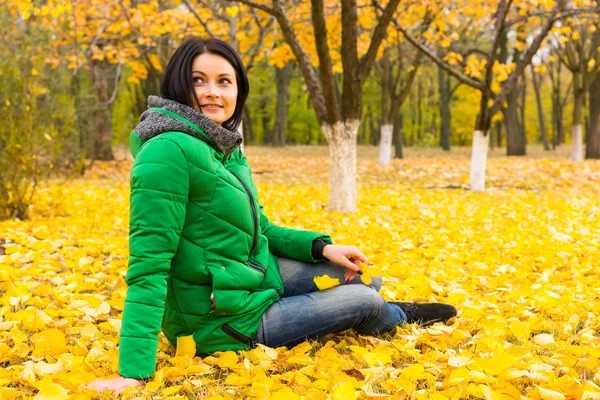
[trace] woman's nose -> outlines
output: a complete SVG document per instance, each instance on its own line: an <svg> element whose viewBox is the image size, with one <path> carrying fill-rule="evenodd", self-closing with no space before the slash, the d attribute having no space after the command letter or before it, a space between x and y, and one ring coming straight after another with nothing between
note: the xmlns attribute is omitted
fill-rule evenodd
<svg viewBox="0 0 600 400"><path fill-rule="evenodd" d="M206 86L206 90L205 95L209 97L219 97L219 93L217 85L213 83L208 83Z"/></svg>

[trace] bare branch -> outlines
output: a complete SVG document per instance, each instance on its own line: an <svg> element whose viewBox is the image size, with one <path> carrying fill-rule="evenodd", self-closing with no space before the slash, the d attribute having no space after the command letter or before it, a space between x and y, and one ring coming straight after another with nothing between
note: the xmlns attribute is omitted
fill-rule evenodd
<svg viewBox="0 0 600 400"><path fill-rule="evenodd" d="M361 70L359 78L362 85L376 57L380 45L385 37L386 32L390 22L396 10L400 0L390 0L383 12L376 27L368 50L360 62L360 70Z"/></svg>
<svg viewBox="0 0 600 400"><path fill-rule="evenodd" d="M250 0L227 0L225 1L234 2L238 2L249 6L255 9L258 9L267 13L271 15L275 15L275 10L262 4L260 4Z"/></svg>
<svg viewBox="0 0 600 400"><path fill-rule="evenodd" d="M95 36L90 44L87 48L85 52L87 58L91 54L93 46L95 46L98 41L100 37L104 32L108 25L108 24L109 23L105 22ZM82 60L75 68L72 73L72 76L76 76L80 68L83 64L84 60ZM80 52L77 56L76 61L79 57Z"/></svg>
<svg viewBox="0 0 600 400"><path fill-rule="evenodd" d="M401 26L396 21L395 25L398 30L403 33L404 37L414 46L422 52L435 63L458 80L461 82L479 90L483 90L484 86L483 82L471 78L456 70L436 55L434 51L428 48L413 37Z"/></svg>
<svg viewBox="0 0 600 400"><path fill-rule="evenodd" d="M291 48L297 61L311 96L311 100L313 104L319 123L323 124L327 122L327 111L325 100L316 72L311 63L310 58L306 51L302 46L297 38L290 22L287 18L284 10L279 0L273 0L273 4L272 13L276 18L281 29L286 42ZM238 0L247 4L247 0Z"/></svg>
<svg viewBox="0 0 600 400"><path fill-rule="evenodd" d="M248 57L248 61L246 64L246 69L249 70L254 66L254 62L259 53L259 51L263 44L264 38L268 29L272 24L274 19L270 18L265 26L261 25L259 18L256 14L254 9L251 9L255 22L259 28L259 37L247 51Z"/></svg>
<svg viewBox="0 0 600 400"><path fill-rule="evenodd" d="M327 122L332 123L336 121L340 121L341 117L339 103L339 98L332 69L332 64L330 52L327 40L327 28L324 13L323 5L323 0L311 0L312 18L316 48L319 60L319 69L324 97L327 104ZM346 86L346 79L344 79L344 86ZM344 42L344 32L342 40ZM346 77L346 71L343 77Z"/></svg>
<svg viewBox="0 0 600 400"><path fill-rule="evenodd" d="M517 24L526 21L532 17L541 17L552 16L554 11L540 11L538 12L534 12L521 16L509 21L505 25L507 29L512 27ZM566 9L561 13L561 17L569 17L587 13L600 13L600 7L590 7L586 8Z"/></svg>
<svg viewBox="0 0 600 400"><path fill-rule="evenodd" d="M189 2L188 0L182 0L182 1L186 6L188 9L195 17L198 21L204 28L209 35L209 36L213 38L216 37L215 35L208 26L206 22L201 17L196 10Z"/></svg>
<svg viewBox="0 0 600 400"><path fill-rule="evenodd" d="M122 0L119 0L118 2L122 9L123 14L132 30L137 31L132 23L128 12L126 7L124 5ZM143 55L146 60L147 65L152 71L154 75L159 76L160 76L160 71L157 70L153 65L147 53L143 53Z"/></svg>
<svg viewBox="0 0 600 400"><path fill-rule="evenodd" d="M555 12L553 16L547 20L545 24L535 38L531 45L524 54L522 59L518 62L516 67L510 74L508 78L502 86L501 91L495 99L490 109L489 115L492 116L503 107L504 102L525 69L531 61L533 57L537 52L541 44L552 28L555 22L559 17L561 9L560 3L559 1L559 6L555 7Z"/></svg>
<svg viewBox="0 0 600 400"><path fill-rule="evenodd" d="M122 60L120 60L117 66L117 70L115 75L114 86L113 92L110 98L104 105L111 105L115 101L118 89L118 85L120 78L123 62L122 64Z"/></svg>
<svg viewBox="0 0 600 400"><path fill-rule="evenodd" d="M201 0L197 0L198 2L206 8L211 10L216 18L227 24L229 23L229 22L228 18L220 14L218 6L218 2L214 1L210 4L206 2Z"/></svg>

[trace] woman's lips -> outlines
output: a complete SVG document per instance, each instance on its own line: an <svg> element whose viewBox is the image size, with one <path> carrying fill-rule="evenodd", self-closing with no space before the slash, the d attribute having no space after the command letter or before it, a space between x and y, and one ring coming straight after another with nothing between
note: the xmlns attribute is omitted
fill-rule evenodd
<svg viewBox="0 0 600 400"><path fill-rule="evenodd" d="M210 104L211 105L202 105L201 107L204 111L204 109L209 110L219 110L223 108L223 106Z"/></svg>

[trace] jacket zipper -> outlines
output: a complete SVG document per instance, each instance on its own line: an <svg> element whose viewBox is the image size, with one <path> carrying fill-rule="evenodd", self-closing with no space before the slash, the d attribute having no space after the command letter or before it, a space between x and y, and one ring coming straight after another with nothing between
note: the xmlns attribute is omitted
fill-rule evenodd
<svg viewBox="0 0 600 400"><path fill-rule="evenodd" d="M254 263L250 261L248 261L248 265L253 268L260 271L263 275L266 273L266 269L262 266L258 264Z"/></svg>
<svg viewBox="0 0 600 400"><path fill-rule="evenodd" d="M233 176L237 178L244 188L249 198L250 204L252 210L252 214L254 226L254 232L252 244L250 254L252 254L257 244L258 228L258 218L255 206L253 200L251 192L247 185L244 182L238 175L230 171L229 171Z"/></svg>
<svg viewBox="0 0 600 400"><path fill-rule="evenodd" d="M239 332L227 324L223 324L225 325L222 325L221 330L232 338L238 341L247 345L251 348L257 347L256 346L256 342L251 338Z"/></svg>

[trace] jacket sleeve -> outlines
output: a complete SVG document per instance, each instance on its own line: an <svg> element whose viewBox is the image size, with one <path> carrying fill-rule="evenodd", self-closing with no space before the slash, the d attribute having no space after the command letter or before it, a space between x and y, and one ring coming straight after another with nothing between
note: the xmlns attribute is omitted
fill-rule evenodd
<svg viewBox="0 0 600 400"><path fill-rule="evenodd" d="M312 245L313 241L319 239L331 244L332 240L330 236L322 233L294 229L278 226L269 221L263 210L263 206L260 204L260 225L262 234L267 237L269 245L269 250L276 255L301 261L315 263L324 260L313 258L312 251Z"/></svg>
<svg viewBox="0 0 600 400"><path fill-rule="evenodd" d="M119 373L122 377L141 379L152 377L155 373L158 338L163 316L167 290L167 278L170 271L171 261L177 249L184 223L189 189L189 171L187 161L180 147L168 139L156 138L145 143L136 158L131 172L130 222L129 245L129 266L125 279L128 286L124 308L120 338L119 365Z"/></svg>

